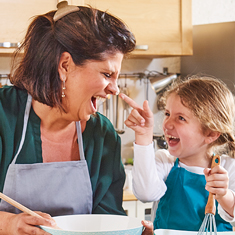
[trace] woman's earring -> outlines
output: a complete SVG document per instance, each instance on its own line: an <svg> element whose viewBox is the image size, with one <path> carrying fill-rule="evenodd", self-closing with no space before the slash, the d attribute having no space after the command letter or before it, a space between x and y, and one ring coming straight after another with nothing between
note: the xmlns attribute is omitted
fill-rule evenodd
<svg viewBox="0 0 235 235"><path fill-rule="evenodd" d="M65 96L64 90L66 89L65 84L65 80L63 80L62 91L62 98L66 97Z"/></svg>

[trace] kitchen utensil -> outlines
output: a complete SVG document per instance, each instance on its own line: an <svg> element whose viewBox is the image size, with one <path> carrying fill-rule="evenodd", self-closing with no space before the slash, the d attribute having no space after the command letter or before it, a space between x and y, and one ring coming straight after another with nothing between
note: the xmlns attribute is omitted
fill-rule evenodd
<svg viewBox="0 0 235 235"><path fill-rule="evenodd" d="M33 211L19 203L9 197L4 194L0 192L0 198L10 204L22 211L28 214L39 218L43 218L43 217ZM58 227L55 227L60 230L62 230Z"/></svg>
<svg viewBox="0 0 235 235"><path fill-rule="evenodd" d="M156 75L151 77L150 75L149 78L149 79L152 87L156 94L160 93L160 92L173 82L177 77L177 75L175 74L168 73L167 75L161 74L159 73L156 77Z"/></svg>
<svg viewBox="0 0 235 235"><path fill-rule="evenodd" d="M60 226L63 230L63 231L48 227L44 226L39 226L44 230L48 232L53 235L112 235L141 235L142 233L143 227L140 219L128 217L128 216L115 215L105 214L100 215L98 214L84 214L82 215L75 215L61 216L53 217L59 227Z"/></svg>
<svg viewBox="0 0 235 235"><path fill-rule="evenodd" d="M115 118L115 131L119 134L124 134L125 132L125 130L124 129L120 129L118 128L119 126L119 99L120 99L118 95L114 96L116 97L116 103L115 116L116 120ZM117 87L120 89L120 86Z"/></svg>
<svg viewBox="0 0 235 235"><path fill-rule="evenodd" d="M122 99L123 105L123 113L122 128L124 131L125 127L125 123L124 123L127 118L129 114L129 105L123 100ZM127 87L127 83L125 81L125 86L120 89L120 92L128 96L130 95L129 90Z"/></svg>
<svg viewBox="0 0 235 235"><path fill-rule="evenodd" d="M215 219L214 214L215 216L215 202L214 195L211 193L209 193L207 204L205 208L205 217L203 221L199 231L198 234L199 235L207 234L209 231L211 235L212 234L212 230L214 230L214 235L217 235L217 232ZM211 169L216 166L220 164L220 156L218 155L216 155L212 157Z"/></svg>
<svg viewBox="0 0 235 235"><path fill-rule="evenodd" d="M0 198L10 204L22 211L33 216L35 216L39 218L43 218L40 215L31 210L19 203L7 196L0 192Z"/></svg>
<svg viewBox="0 0 235 235"><path fill-rule="evenodd" d="M167 143L165 139L164 135L161 135L153 134L153 139L155 144L156 142L156 145L154 147L157 149L167 149L168 147Z"/></svg>
<svg viewBox="0 0 235 235"><path fill-rule="evenodd" d="M198 232L194 231L187 231L177 230L161 229L157 229L155 230L154 231L154 235L197 235ZM216 234L221 235L235 235L235 232L219 232Z"/></svg>

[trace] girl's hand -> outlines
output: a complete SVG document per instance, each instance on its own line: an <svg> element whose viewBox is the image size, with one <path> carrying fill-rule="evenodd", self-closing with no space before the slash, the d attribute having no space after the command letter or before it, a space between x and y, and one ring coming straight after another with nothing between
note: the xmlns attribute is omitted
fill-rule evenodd
<svg viewBox="0 0 235 235"><path fill-rule="evenodd" d="M42 225L52 227L56 227L56 223L55 222L51 217L51 216L45 213L40 212L36 212L44 218L39 218L25 213L15 214L12 216L9 222L9 232L7 232L7 234L18 235L32 234L39 235L48 235L50 234L46 232L38 227L40 225Z"/></svg>
<svg viewBox="0 0 235 235"><path fill-rule="evenodd" d="M228 186L229 180L227 171L221 166L215 166L214 168L210 169L208 168L204 169L204 173L206 178L207 183L206 184L206 190L207 190L213 194L215 195L215 199L219 199L226 195L228 191Z"/></svg>
<svg viewBox="0 0 235 235"><path fill-rule="evenodd" d="M119 94L119 97L122 99L133 108L130 114L125 122L125 125L135 131L135 140L136 144L143 145L148 145L152 143L153 137L153 124L154 126L153 114L148 105L148 100L144 101L143 106L143 108L140 106L133 100L127 96L123 94Z"/></svg>
<svg viewBox="0 0 235 235"><path fill-rule="evenodd" d="M208 168L204 169L204 173L206 178L207 183L206 184L206 190L215 195L215 198L224 210L232 217L234 217L235 198L232 191L228 189L229 179L227 171L221 166L215 166L214 168L210 169Z"/></svg>
<svg viewBox="0 0 235 235"><path fill-rule="evenodd" d="M150 221L145 221L145 220L141 222L145 229L144 230L142 234L143 235L153 235L154 234L153 229L153 223Z"/></svg>

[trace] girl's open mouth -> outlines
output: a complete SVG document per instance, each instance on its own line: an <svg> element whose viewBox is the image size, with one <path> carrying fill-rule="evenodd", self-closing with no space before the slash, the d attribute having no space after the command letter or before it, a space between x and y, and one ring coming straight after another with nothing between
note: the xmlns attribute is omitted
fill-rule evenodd
<svg viewBox="0 0 235 235"><path fill-rule="evenodd" d="M177 145L175 144L179 143L180 139L176 137L169 135L165 135L165 136L167 140L168 144L173 145Z"/></svg>

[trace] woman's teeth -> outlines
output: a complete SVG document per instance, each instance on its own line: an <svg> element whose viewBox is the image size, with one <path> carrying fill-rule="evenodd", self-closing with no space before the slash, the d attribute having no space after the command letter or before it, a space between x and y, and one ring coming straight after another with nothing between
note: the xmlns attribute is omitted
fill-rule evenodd
<svg viewBox="0 0 235 235"><path fill-rule="evenodd" d="M92 96L99 101L103 102L107 99L100 96Z"/></svg>

